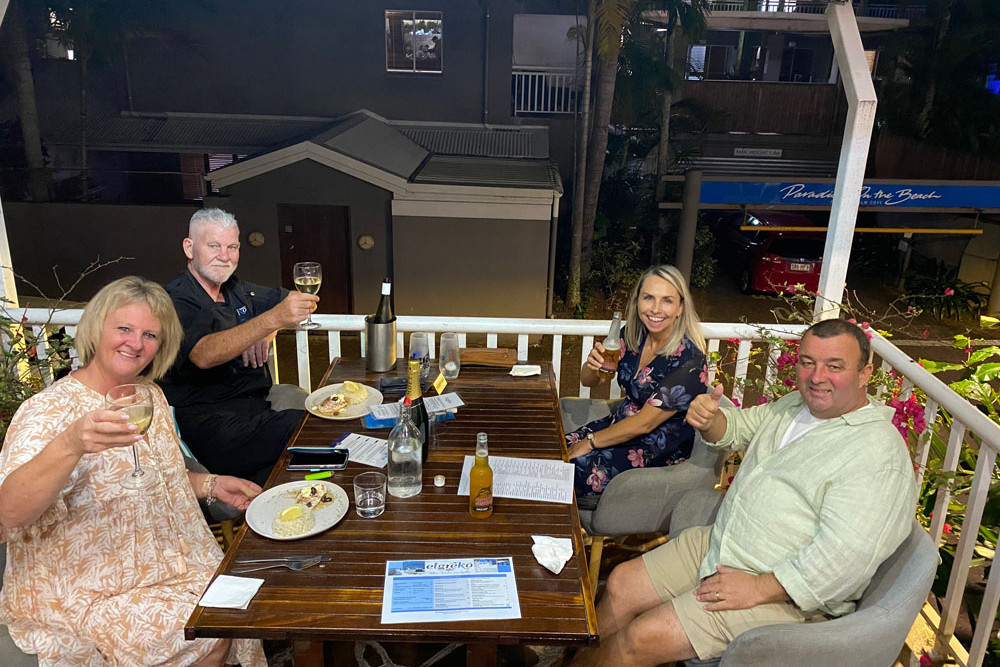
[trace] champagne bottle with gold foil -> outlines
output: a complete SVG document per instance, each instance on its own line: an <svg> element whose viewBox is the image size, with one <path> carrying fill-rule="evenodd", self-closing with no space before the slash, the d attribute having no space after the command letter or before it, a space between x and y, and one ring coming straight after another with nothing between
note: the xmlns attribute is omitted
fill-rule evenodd
<svg viewBox="0 0 1000 667"><path fill-rule="evenodd" d="M485 519L491 517L493 510L493 493L492 489L493 473L488 461L488 453L487 434L481 431L477 436L475 463L470 470L469 487L470 492L469 505L470 516L479 519Z"/></svg>
<svg viewBox="0 0 1000 667"><path fill-rule="evenodd" d="M411 401L410 417L420 433L422 441L422 452L421 457L422 463L426 463L432 435L431 425L422 395L420 380L420 360L413 359L408 361L408 383L406 395Z"/></svg>

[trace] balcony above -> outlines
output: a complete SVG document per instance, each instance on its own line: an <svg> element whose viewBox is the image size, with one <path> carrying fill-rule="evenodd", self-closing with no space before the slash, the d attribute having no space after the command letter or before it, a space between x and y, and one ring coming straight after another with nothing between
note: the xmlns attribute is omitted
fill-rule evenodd
<svg viewBox="0 0 1000 667"><path fill-rule="evenodd" d="M801 33L824 33L829 31L824 13L828 0L715 0L710 2L711 12L707 18L708 30L754 30ZM926 12L926 5L884 4L869 4L862 2L854 5L859 31L866 32L896 30L908 27L911 19L921 16ZM658 23L667 23L667 11L650 11L643 14L647 20Z"/></svg>

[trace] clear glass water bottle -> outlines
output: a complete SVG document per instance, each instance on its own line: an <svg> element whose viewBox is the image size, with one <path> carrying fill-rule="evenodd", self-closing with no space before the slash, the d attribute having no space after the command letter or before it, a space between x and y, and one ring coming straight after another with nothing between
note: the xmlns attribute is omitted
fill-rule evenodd
<svg viewBox="0 0 1000 667"><path fill-rule="evenodd" d="M388 436L388 493L394 497L406 498L418 495L422 489L422 445L420 432L411 418L411 400L406 398L400 408L400 418Z"/></svg>

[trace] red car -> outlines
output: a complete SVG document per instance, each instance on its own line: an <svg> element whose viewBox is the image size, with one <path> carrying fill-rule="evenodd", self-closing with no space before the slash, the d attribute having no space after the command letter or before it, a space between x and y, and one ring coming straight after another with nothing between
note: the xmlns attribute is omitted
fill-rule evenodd
<svg viewBox="0 0 1000 667"><path fill-rule="evenodd" d="M745 217L742 213L723 216L716 228L716 237L720 247L720 259L736 276L739 287L745 293L758 292L793 292L796 286L802 286L806 291L817 291L825 242L825 232L786 231L767 231L767 227L817 227L816 223L801 214L776 211L748 211ZM739 226L751 225L758 229L742 231Z"/></svg>

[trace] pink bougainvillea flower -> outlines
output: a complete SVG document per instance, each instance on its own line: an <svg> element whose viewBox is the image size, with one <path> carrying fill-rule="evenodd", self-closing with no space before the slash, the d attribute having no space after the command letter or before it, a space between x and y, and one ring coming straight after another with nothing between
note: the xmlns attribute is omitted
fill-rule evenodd
<svg viewBox="0 0 1000 667"><path fill-rule="evenodd" d="M766 403L767 403L767 397L763 395L759 397L758 401L758 405L762 405Z"/></svg>
<svg viewBox="0 0 1000 667"><path fill-rule="evenodd" d="M740 400L735 397L733 397L729 400L731 400L733 404L737 407L741 407L741 405Z"/></svg>
<svg viewBox="0 0 1000 667"><path fill-rule="evenodd" d="M633 449L628 453L628 458L631 463L633 467L644 467L643 449Z"/></svg>
<svg viewBox="0 0 1000 667"><path fill-rule="evenodd" d="M925 652L922 652L919 660L919 664L923 667L929 667L933 665L933 661L929 655Z"/></svg>
<svg viewBox="0 0 1000 667"><path fill-rule="evenodd" d="M950 534L953 530L953 528L951 524L945 523L947 524L944 524L942 529L944 534Z"/></svg>
<svg viewBox="0 0 1000 667"><path fill-rule="evenodd" d="M950 288L945 288L944 293L945 296L953 296L955 293L954 289Z"/></svg>
<svg viewBox="0 0 1000 667"><path fill-rule="evenodd" d="M923 330L922 334L925 339L929 337L929 331L927 330Z"/></svg>

